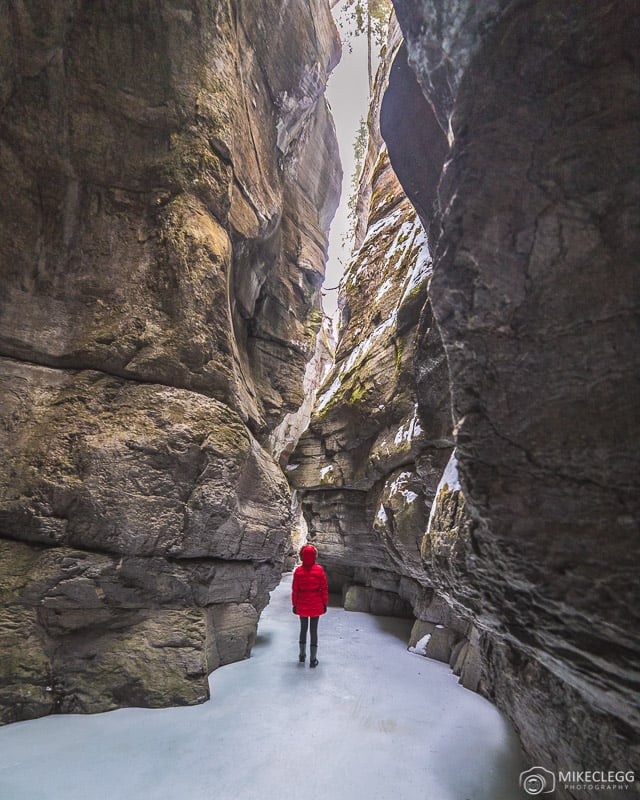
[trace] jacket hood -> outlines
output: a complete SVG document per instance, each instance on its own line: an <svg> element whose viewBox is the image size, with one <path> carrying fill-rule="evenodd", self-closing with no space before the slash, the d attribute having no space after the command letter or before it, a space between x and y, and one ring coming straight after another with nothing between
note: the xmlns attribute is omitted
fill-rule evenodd
<svg viewBox="0 0 640 800"><path fill-rule="evenodd" d="M303 566L312 566L316 561L317 553L316 548L312 545L305 545L300 549L300 554L302 561Z"/></svg>

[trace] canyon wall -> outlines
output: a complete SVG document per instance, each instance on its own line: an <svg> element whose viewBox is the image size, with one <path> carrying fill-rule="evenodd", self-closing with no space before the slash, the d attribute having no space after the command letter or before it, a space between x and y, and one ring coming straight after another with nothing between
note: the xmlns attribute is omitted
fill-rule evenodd
<svg viewBox="0 0 640 800"><path fill-rule="evenodd" d="M638 764L640 650L638 609L639 423L640 377L637 266L640 253L637 153L640 124L637 4L493 0L487 3L395 0L396 11L407 40L407 53L399 53L382 110L382 127L393 166L426 225L434 267L428 293L448 362L460 489L445 490L423 547L433 588L474 617L483 665L481 687L511 718L532 761L553 769L628 769ZM426 99L418 112L409 100L412 70ZM427 370L431 354L420 344L416 351L416 372ZM593 797L601 794L560 788L558 797ZM458 529L454 545L443 540L443 530ZM454 507L463 495L464 509Z"/></svg>
<svg viewBox="0 0 640 800"><path fill-rule="evenodd" d="M368 144L359 187L355 233L356 248L341 283L339 294L340 324L335 363L319 390L311 421L287 464L287 475L297 494L298 507L308 538L317 546L333 590L342 592L345 609L416 617L410 644L426 655L450 663L470 688L478 688L477 651L472 645L474 632L470 613L459 614L443 596L435 592L423 541L435 495L444 495L440 479L452 455L453 440L447 366L443 345L432 315L427 293L433 267L424 228L392 169L380 129L381 107L387 86L395 80L391 72L397 53L404 51L400 29L394 21L376 79L368 117ZM444 527L447 541L453 536L448 515L439 513L435 521ZM412 73L416 106L426 103ZM415 354L418 349L426 357L416 371Z"/></svg>
<svg viewBox="0 0 640 800"><path fill-rule="evenodd" d="M280 576L290 528L289 489L270 449L273 434L305 401L305 373L317 347L322 318L319 289L323 277L328 226L337 204L341 176L333 125L323 95L327 77L339 57L340 42L324 0L204 1L65 2L5 4L0 26L0 173L5 189L0 197L0 444L4 466L0 478L0 640L0 721L6 722L58 711L98 711L120 706L200 702L208 696L207 674L216 666L248 655L259 615Z"/></svg>
<svg viewBox="0 0 640 800"><path fill-rule="evenodd" d="M602 4L396 0L395 5L407 42L393 35L377 80L369 120L369 145L360 190L357 247L340 289L341 323L335 366L320 391L311 421L288 466L306 528L347 608L416 616L410 644L421 653L449 662L465 684L491 698L511 718L531 762L552 770L629 769L639 762L638 519L638 302L636 272L639 252L636 152L640 137L639 76L636 45L639 21L631 2ZM600 791L558 786L557 797L598 797Z"/></svg>

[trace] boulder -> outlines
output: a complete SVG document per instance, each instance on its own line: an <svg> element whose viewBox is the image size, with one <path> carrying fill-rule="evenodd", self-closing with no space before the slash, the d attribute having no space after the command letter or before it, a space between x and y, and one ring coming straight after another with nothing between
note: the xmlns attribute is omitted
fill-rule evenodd
<svg viewBox="0 0 640 800"><path fill-rule="evenodd" d="M2 624L5 657L0 668L0 702L3 722L54 711L99 711L126 705L163 705L199 702L208 697L208 673L217 666L249 655L259 614L277 582L288 535L289 511L285 478L233 411L217 401L194 392L157 385L136 383L96 372L70 372L0 359L3 381L22 387L20 396L3 405L0 430L3 453L11 453L0 483L1 567L0 593L7 612Z"/></svg>
<svg viewBox="0 0 640 800"><path fill-rule="evenodd" d="M400 598L397 593L360 585L346 586L343 592L343 606L345 610L364 612L382 616L401 617L407 617L411 616L411 610L407 603Z"/></svg>

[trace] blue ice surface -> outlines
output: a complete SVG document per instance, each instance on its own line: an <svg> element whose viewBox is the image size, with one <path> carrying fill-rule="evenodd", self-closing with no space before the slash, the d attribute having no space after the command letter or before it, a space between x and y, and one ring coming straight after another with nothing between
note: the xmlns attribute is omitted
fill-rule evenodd
<svg viewBox="0 0 640 800"><path fill-rule="evenodd" d="M460 686L448 666L406 651L410 622L331 608L319 622L319 665L315 670L298 663L298 620L291 614L289 573L274 592L260 622L257 641L250 659L218 669L210 678L211 700L200 706L154 710L133 708L92 715L56 715L0 728L0 800L306 800L511 800L522 797L517 776L525 767L518 740L504 716L490 702Z"/></svg>

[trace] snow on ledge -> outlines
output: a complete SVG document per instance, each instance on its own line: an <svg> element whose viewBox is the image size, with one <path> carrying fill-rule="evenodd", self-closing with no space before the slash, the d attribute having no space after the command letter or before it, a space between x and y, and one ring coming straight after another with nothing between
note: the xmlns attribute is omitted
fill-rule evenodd
<svg viewBox="0 0 640 800"><path fill-rule="evenodd" d="M459 491L461 487L459 480L458 465L455 448L452 452L449 460L436 490L434 500L431 508L430 515L427 527L427 534L431 531L431 526L435 511L441 491L447 486L448 491Z"/></svg>

